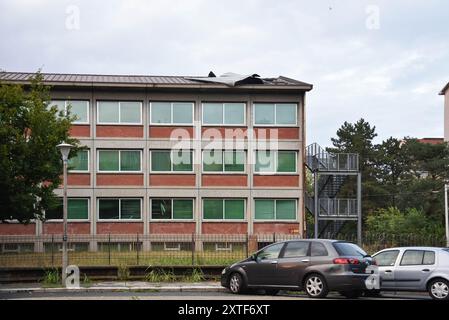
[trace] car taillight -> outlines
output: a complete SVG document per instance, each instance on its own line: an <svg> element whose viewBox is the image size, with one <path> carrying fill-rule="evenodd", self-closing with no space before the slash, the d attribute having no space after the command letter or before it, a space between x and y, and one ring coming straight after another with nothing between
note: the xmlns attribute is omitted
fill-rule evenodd
<svg viewBox="0 0 449 320"><path fill-rule="evenodd" d="M357 259L345 258L337 258L333 260L334 265L335 264L358 264L361 262Z"/></svg>

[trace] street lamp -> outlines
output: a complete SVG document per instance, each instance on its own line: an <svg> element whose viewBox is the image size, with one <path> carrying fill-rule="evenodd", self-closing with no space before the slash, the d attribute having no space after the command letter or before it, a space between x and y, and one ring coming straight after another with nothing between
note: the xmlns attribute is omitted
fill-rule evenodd
<svg viewBox="0 0 449 320"><path fill-rule="evenodd" d="M447 182L444 187L445 208L445 222L446 240L446 246L449 247L449 209L448 196L449 186L449 182Z"/></svg>
<svg viewBox="0 0 449 320"><path fill-rule="evenodd" d="M67 250L67 205L68 207L67 200L67 168L68 158L70 151L73 146L64 142L56 146L61 153L63 162L63 230L62 263L62 285L65 286L66 276L66 271L68 263Z"/></svg>

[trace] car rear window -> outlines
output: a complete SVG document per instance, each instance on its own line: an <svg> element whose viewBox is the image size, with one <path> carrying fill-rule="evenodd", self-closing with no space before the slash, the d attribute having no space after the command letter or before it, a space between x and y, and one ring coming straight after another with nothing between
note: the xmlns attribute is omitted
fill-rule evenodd
<svg viewBox="0 0 449 320"><path fill-rule="evenodd" d="M333 245L336 250L339 254L341 256L359 256L363 257L367 255L367 253L361 248L357 245L352 243L346 242L334 242Z"/></svg>

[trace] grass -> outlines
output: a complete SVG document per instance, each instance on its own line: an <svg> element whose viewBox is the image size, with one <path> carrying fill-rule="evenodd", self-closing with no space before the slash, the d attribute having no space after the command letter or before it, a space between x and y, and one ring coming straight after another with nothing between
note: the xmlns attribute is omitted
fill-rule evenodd
<svg viewBox="0 0 449 320"><path fill-rule="evenodd" d="M52 269L50 270L46 270L45 273L44 277L42 280L43 286L48 287L56 287L61 286L61 278L58 270L56 269Z"/></svg>

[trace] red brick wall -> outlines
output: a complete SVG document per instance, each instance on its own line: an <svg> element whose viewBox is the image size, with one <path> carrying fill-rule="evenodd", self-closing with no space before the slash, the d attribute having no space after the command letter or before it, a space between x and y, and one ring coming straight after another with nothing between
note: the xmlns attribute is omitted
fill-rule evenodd
<svg viewBox="0 0 449 320"><path fill-rule="evenodd" d="M202 127L202 137L204 138L225 139L243 139L247 137L247 127Z"/></svg>
<svg viewBox="0 0 449 320"><path fill-rule="evenodd" d="M298 187L299 185L299 175L254 175L253 180L254 178L253 185L256 187L270 186L283 187Z"/></svg>
<svg viewBox="0 0 449 320"><path fill-rule="evenodd" d="M0 223L0 235L35 235L36 231L35 223L31 223L27 225L25 225L17 223Z"/></svg>
<svg viewBox="0 0 449 320"><path fill-rule="evenodd" d="M72 174L68 174L68 185L73 185L86 186L90 185L90 174L88 173L70 173Z"/></svg>
<svg viewBox="0 0 449 320"><path fill-rule="evenodd" d="M149 137L152 138L170 138L173 131L179 129L185 130L187 132L183 132L182 135L185 138L190 137L188 138L193 138L194 136L194 131L193 127L165 126L150 126L149 129Z"/></svg>
<svg viewBox="0 0 449 320"><path fill-rule="evenodd" d="M288 223L261 222L254 222L253 233L256 234L271 234L275 233L280 234L298 234L298 233L300 229L300 225L298 222Z"/></svg>
<svg viewBox="0 0 449 320"><path fill-rule="evenodd" d="M152 222L151 221L149 230L150 230L149 234L190 234L195 233L195 223L193 222Z"/></svg>
<svg viewBox="0 0 449 320"><path fill-rule="evenodd" d="M149 184L153 186L195 186L195 175L193 174L150 174L149 179Z"/></svg>
<svg viewBox="0 0 449 320"><path fill-rule="evenodd" d="M143 234L143 222L97 222L97 234Z"/></svg>
<svg viewBox="0 0 449 320"><path fill-rule="evenodd" d="M247 227L247 223L245 222L236 223L232 222L203 222L202 227L202 233L205 234L246 234L248 230Z"/></svg>
<svg viewBox="0 0 449 320"><path fill-rule="evenodd" d="M143 138L143 125L96 125L96 137L130 137Z"/></svg>
<svg viewBox="0 0 449 320"><path fill-rule="evenodd" d="M202 185L205 186L247 186L247 175L223 175L215 174L217 175L209 174L203 174L202 177Z"/></svg>
<svg viewBox="0 0 449 320"><path fill-rule="evenodd" d="M271 137L270 129L273 130L277 130L277 139L299 139L299 128L297 127L280 128L274 127L275 128L269 127L265 127L263 128L254 128L255 133L254 134L256 138L261 138L266 139L275 138L275 136Z"/></svg>
<svg viewBox="0 0 449 320"><path fill-rule="evenodd" d="M97 180L96 183L99 186L107 186L124 185L143 186L144 174L122 174L124 173L116 174L102 174L98 173L96 177Z"/></svg>
<svg viewBox="0 0 449 320"><path fill-rule="evenodd" d="M77 137L90 137L90 125L73 125L70 129L70 136Z"/></svg>
<svg viewBox="0 0 449 320"><path fill-rule="evenodd" d="M68 225L68 229L67 227L68 234L90 234L90 223L88 222L69 222ZM42 224L43 230L43 234L62 234L63 232L63 224L58 222L47 222Z"/></svg>

